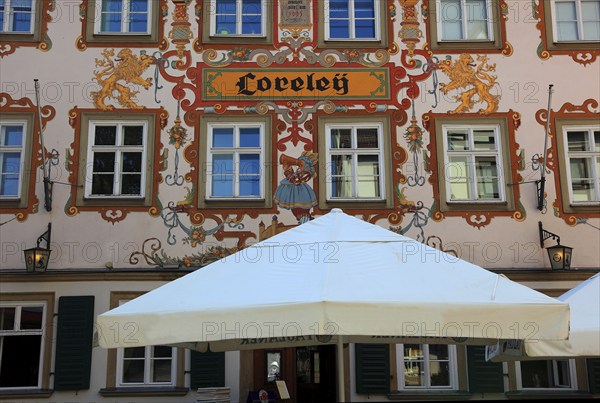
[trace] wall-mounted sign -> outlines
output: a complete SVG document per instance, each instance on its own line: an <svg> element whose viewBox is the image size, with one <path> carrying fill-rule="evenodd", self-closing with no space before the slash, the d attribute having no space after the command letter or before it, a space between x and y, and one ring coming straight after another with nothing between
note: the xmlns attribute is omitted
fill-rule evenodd
<svg viewBox="0 0 600 403"><path fill-rule="evenodd" d="M332 69L326 70L297 68L273 69L220 69L208 68L203 70L203 100L241 101L261 99L277 100L286 99L386 99L390 98L389 72L388 68L369 68Z"/></svg>
<svg viewBox="0 0 600 403"><path fill-rule="evenodd" d="M310 5L311 1L307 0L280 0L281 9L280 26L282 28L307 28L311 26L310 17Z"/></svg>

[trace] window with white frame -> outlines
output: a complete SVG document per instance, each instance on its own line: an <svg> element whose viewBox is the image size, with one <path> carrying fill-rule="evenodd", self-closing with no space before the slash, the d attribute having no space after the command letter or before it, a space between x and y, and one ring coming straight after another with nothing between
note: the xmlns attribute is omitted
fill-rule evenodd
<svg viewBox="0 0 600 403"><path fill-rule="evenodd" d="M120 348L118 352L118 380L119 386L138 386L142 385L171 386L175 384L176 355L174 347L164 346L147 346L141 347Z"/></svg>
<svg viewBox="0 0 600 403"><path fill-rule="evenodd" d="M134 34L138 35L143 34L150 34L151 26L152 0L97 0L96 5L96 16L94 31L97 34Z"/></svg>
<svg viewBox="0 0 600 403"><path fill-rule="evenodd" d="M235 198L258 199L264 198L264 189L265 183L263 176L264 157L265 125L261 123L240 123L232 124L208 123L207 192L208 199L230 199Z"/></svg>
<svg viewBox="0 0 600 403"><path fill-rule="evenodd" d="M267 0L211 0L211 20L210 25L211 27L210 36L237 36L262 37L266 36L266 22L264 16L267 16L266 7Z"/></svg>
<svg viewBox="0 0 600 403"><path fill-rule="evenodd" d="M564 146L567 153L567 175L569 179L569 190L570 200L572 204L577 204L596 203L600 202L600 127L568 126L563 127Z"/></svg>
<svg viewBox="0 0 600 403"><path fill-rule="evenodd" d="M380 17L379 4L380 0L324 0L325 28L325 40L352 40L367 41L371 40L376 41L380 40L381 36Z"/></svg>
<svg viewBox="0 0 600 403"><path fill-rule="evenodd" d="M146 147L148 132L148 121L127 121L119 122L99 121L91 120L89 129L87 162L87 175L85 183L85 196L89 198L117 197L132 198L143 198L145 194L146 156Z"/></svg>
<svg viewBox="0 0 600 403"><path fill-rule="evenodd" d="M436 0L438 41L493 41L494 37L493 14L492 10L493 4L492 0Z"/></svg>
<svg viewBox="0 0 600 403"><path fill-rule="evenodd" d="M0 199L18 199L22 191L22 177L26 136L27 125L25 121L0 121Z"/></svg>
<svg viewBox="0 0 600 403"><path fill-rule="evenodd" d="M534 361L526 361L518 362L516 366L517 370L517 387L520 389L576 389L576 378L575 365L573 360L536 360Z"/></svg>
<svg viewBox="0 0 600 403"><path fill-rule="evenodd" d="M42 302L7 302L0 304L0 388L41 388L41 382L44 351L44 329L46 310L46 305Z"/></svg>
<svg viewBox="0 0 600 403"><path fill-rule="evenodd" d="M36 0L0 0L0 33L14 33L31 34L34 32Z"/></svg>
<svg viewBox="0 0 600 403"><path fill-rule="evenodd" d="M600 0L552 0L551 4L553 20L553 37L556 42L591 41L600 41Z"/></svg>
<svg viewBox="0 0 600 403"><path fill-rule="evenodd" d="M398 378L398 390L444 389L458 389L456 357L456 346L450 345L426 344L406 344L397 346Z"/></svg>
<svg viewBox="0 0 600 403"><path fill-rule="evenodd" d="M349 200L353 199L376 200L382 200L385 196L384 182L383 123L371 123L367 124L334 124L326 125L327 171L327 200Z"/></svg>
<svg viewBox="0 0 600 403"><path fill-rule="evenodd" d="M448 202L499 202L505 200L502 161L502 154L500 136L500 129L499 125L483 126L449 126L443 126L444 156L445 160L446 198Z"/></svg>

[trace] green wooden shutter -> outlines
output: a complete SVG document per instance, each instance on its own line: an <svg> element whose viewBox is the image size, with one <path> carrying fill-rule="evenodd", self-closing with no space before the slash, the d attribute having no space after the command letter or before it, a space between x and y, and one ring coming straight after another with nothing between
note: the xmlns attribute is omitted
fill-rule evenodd
<svg viewBox="0 0 600 403"><path fill-rule="evenodd" d="M356 375L356 392L359 394L385 394L390 392L390 373L389 344L355 344L355 351Z"/></svg>
<svg viewBox="0 0 600 403"><path fill-rule="evenodd" d="M590 392L594 394L600 394L600 359L595 358L593 359L587 359L588 377Z"/></svg>
<svg viewBox="0 0 600 403"><path fill-rule="evenodd" d="M225 386L225 353L221 352L220 353L212 352L201 353L197 351L191 350L191 375L190 386L191 390L196 390L197 388L210 387L221 387Z"/></svg>
<svg viewBox="0 0 600 403"><path fill-rule="evenodd" d="M72 297L59 297L58 316L54 389L58 391L90 389L91 358L92 354L94 309L94 296L76 296Z"/></svg>
<svg viewBox="0 0 600 403"><path fill-rule="evenodd" d="M504 384L502 363L489 362L485 360L485 346L467 346L467 353L468 369L469 391L475 393L499 393L504 392Z"/></svg>

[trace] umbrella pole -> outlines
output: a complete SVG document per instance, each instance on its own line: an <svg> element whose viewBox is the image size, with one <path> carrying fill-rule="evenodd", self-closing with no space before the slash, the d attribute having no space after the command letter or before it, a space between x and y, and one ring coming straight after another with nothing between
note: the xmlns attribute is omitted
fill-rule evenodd
<svg viewBox="0 0 600 403"><path fill-rule="evenodd" d="M337 362L338 384L338 402L346 402L345 394L344 363L343 338L340 334L337 341Z"/></svg>

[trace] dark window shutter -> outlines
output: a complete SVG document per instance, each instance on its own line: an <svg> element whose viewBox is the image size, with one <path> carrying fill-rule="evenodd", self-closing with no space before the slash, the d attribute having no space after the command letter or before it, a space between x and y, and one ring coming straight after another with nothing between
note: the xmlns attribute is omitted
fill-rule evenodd
<svg viewBox="0 0 600 403"><path fill-rule="evenodd" d="M56 351L56 359L54 383L54 389L58 391L90 389L91 358L92 354L94 314L94 296L59 297Z"/></svg>
<svg viewBox="0 0 600 403"><path fill-rule="evenodd" d="M594 394L600 394L600 358L595 358L593 359L587 359L588 376L589 382L590 392Z"/></svg>
<svg viewBox="0 0 600 403"><path fill-rule="evenodd" d="M489 362L485 360L485 346L467 346L467 353L468 369L469 391L475 393L485 393L504 392L504 384L502 363Z"/></svg>
<svg viewBox="0 0 600 403"><path fill-rule="evenodd" d="M355 351L356 375L356 392L359 394L385 394L390 392L390 371L389 348L389 344L355 344Z"/></svg>
<svg viewBox="0 0 600 403"><path fill-rule="evenodd" d="M191 350L191 377L190 386L191 390L196 390L197 388L212 387L225 387L225 353L208 352L202 353L197 351Z"/></svg>

